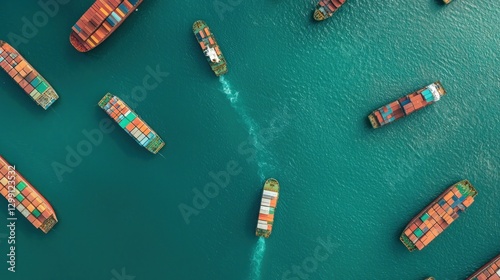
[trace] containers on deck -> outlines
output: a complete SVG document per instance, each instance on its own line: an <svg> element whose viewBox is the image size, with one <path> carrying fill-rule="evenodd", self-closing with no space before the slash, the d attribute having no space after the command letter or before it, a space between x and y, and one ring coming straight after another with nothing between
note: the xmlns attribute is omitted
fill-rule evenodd
<svg viewBox="0 0 500 280"><path fill-rule="evenodd" d="M430 104L439 101L441 97L446 94L446 92L439 81L431 84L397 100L372 112L368 117L373 127L376 128L390 123L396 120L406 116L425 107Z"/></svg>
<svg viewBox="0 0 500 280"><path fill-rule="evenodd" d="M467 278L466 280L500 280L500 255L499 255L481 268L472 275Z"/></svg>
<svg viewBox="0 0 500 280"><path fill-rule="evenodd" d="M346 0L320 0L316 6L313 16L316 21L321 21L326 19L330 17L344 4Z"/></svg>
<svg viewBox="0 0 500 280"><path fill-rule="evenodd" d="M109 93L108 93L99 101L98 105L111 117L140 145L144 147L155 155L165 144L159 135L131 109L127 104L117 97Z"/></svg>
<svg viewBox="0 0 500 280"><path fill-rule="evenodd" d="M264 186L262 195L258 221L256 231L256 236L268 238L270 236L274 222L274 216L277 205L279 194L280 187L278 181L271 178L266 181Z"/></svg>
<svg viewBox="0 0 500 280"><path fill-rule="evenodd" d="M410 251L421 250L436 238L440 234L452 223L474 202L474 198L477 194L476 190L467 179L455 184L449 188L414 218L407 226L404 230L400 238L403 243Z"/></svg>
<svg viewBox="0 0 500 280"><path fill-rule="evenodd" d="M5 70L24 91L40 106L46 110L56 101L59 97L52 87L14 48L4 41L0 41L0 67Z"/></svg>
<svg viewBox="0 0 500 280"><path fill-rule="evenodd" d="M227 73L227 66L226 61L214 36L211 32L207 24L201 20L197 20L193 25L193 32L206 58L212 69L217 76L223 75Z"/></svg>
<svg viewBox="0 0 500 280"><path fill-rule="evenodd" d="M111 35L125 20L144 0L97 0L82 16L72 28L72 32L70 35L70 42L79 52L86 52L96 47Z"/></svg>
<svg viewBox="0 0 500 280"><path fill-rule="evenodd" d="M17 170L14 166L10 165L4 158L0 156L0 192L9 202L9 204L14 204L18 211L32 223L34 227L40 229L47 234L58 221L54 211L51 205ZM13 202L9 201L10 197Z"/></svg>

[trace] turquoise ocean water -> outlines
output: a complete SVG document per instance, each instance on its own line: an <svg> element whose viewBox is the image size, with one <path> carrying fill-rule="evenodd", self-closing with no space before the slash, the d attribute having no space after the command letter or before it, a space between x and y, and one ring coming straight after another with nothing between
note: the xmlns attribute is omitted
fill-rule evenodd
<svg viewBox="0 0 500 280"><path fill-rule="evenodd" d="M391 1L350 0L329 20L319 23L311 21L315 1L146 1L105 43L87 54L78 53L68 42L71 27L93 2L88 0L61 3L57 12L16 48L55 88L61 97L47 112L35 105L5 73L0 73L0 118L2 122L0 152L53 204L60 222L47 236L21 218L16 227L16 273L7 272L7 203L0 201L0 272L0 279L84 280L221 279L269 280L286 279L421 279L432 275L439 279L464 279L500 252L500 114L500 1L455 1L446 7L437 0ZM468 177L480 192L473 207L423 251L410 253L397 239L408 221L451 184ZM86 146L86 132L95 133L107 116L96 104L109 91L127 101L168 143L157 156L140 147L116 125L114 132L102 134L80 160L68 158L69 151ZM438 79L449 92L440 102L382 129L372 130L366 117L371 111ZM276 177L282 186L272 237L264 242L254 236L263 178ZM228 63L229 72L222 81L213 75L190 29L193 21L203 18L217 37ZM13 33L23 37L23 19L43 21L37 1L5 1L0 8L0 38L12 43ZM156 70L155 86L138 97L144 79ZM54 163L69 166L63 175L54 171ZM206 186L210 198L199 198Z"/></svg>

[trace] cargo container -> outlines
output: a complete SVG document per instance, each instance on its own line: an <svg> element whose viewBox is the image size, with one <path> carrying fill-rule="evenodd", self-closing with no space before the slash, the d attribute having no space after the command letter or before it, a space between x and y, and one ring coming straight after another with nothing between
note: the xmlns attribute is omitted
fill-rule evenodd
<svg viewBox="0 0 500 280"><path fill-rule="evenodd" d="M201 20L197 20L193 25L193 31L196 38L209 64L216 75L216 76L220 76L226 74L228 70L226 61L222 53L213 33L210 30L207 24Z"/></svg>
<svg viewBox="0 0 500 280"><path fill-rule="evenodd" d="M46 110L59 98L59 96L48 82L29 64L25 58L20 55L20 53L7 43L3 41L0 41L0 67L5 70L8 74L30 97L33 100L40 106Z"/></svg>
<svg viewBox="0 0 500 280"><path fill-rule="evenodd" d="M471 276L470 276L465 280L500 280L500 255L495 258L489 262L477 271Z"/></svg>
<svg viewBox="0 0 500 280"><path fill-rule="evenodd" d="M165 145L164 141L161 138L146 122L141 119L139 115L132 110L128 105L116 96L115 96L110 93L108 93L99 101L98 105L112 118L140 145L144 147L149 151L155 154Z"/></svg>
<svg viewBox="0 0 500 280"><path fill-rule="evenodd" d="M402 118L431 104L440 100L442 96L446 94L446 92L440 82L438 81L429 85L384 106L372 112L368 117L374 129L393 122L398 119Z"/></svg>
<svg viewBox="0 0 500 280"><path fill-rule="evenodd" d="M274 222L275 209L276 209L279 196L279 192L280 188L278 181L275 179L271 178L265 181L262 195L257 226L256 231L256 236L268 238L271 234Z"/></svg>
<svg viewBox="0 0 500 280"><path fill-rule="evenodd" d="M314 12L313 17L316 21L321 21L331 17L345 2L347 0L320 0L316 6L316 8Z"/></svg>
<svg viewBox="0 0 500 280"><path fill-rule="evenodd" d="M110 36L127 18L131 14L132 14L143 1L144 0L97 0L81 17L72 28L72 31L70 35L70 42L77 51L86 52L91 50L100 44Z"/></svg>
<svg viewBox="0 0 500 280"><path fill-rule="evenodd" d="M454 222L473 202L477 194L476 190L468 180L463 180L451 186L412 220L403 231L400 239L409 251L421 250L431 242Z"/></svg>
<svg viewBox="0 0 500 280"><path fill-rule="evenodd" d="M16 208L32 225L46 233L48 233L58 221L55 212L49 202L23 177L14 166L8 163L4 158L0 156L0 192L9 202L9 204L13 204ZM14 218L16 216L8 216Z"/></svg>

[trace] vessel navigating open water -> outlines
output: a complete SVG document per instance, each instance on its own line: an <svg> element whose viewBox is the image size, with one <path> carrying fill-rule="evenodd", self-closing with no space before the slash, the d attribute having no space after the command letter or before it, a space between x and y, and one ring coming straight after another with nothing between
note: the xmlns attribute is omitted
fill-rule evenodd
<svg viewBox="0 0 500 280"><path fill-rule="evenodd" d="M438 81L431 84L399 99L372 112L368 117L373 127L376 128L390 123L404 117L429 105L440 100L441 97L446 94L446 92L440 82Z"/></svg>
<svg viewBox="0 0 500 280"><path fill-rule="evenodd" d="M260 208L258 221L256 231L256 235L260 237L262 236L266 238L270 236L274 222L274 216L277 205L279 194L280 187L278 181L275 179L271 178L265 181L263 190Z"/></svg>
<svg viewBox="0 0 500 280"><path fill-rule="evenodd" d="M452 223L474 202L474 198L477 194L476 190L468 180L463 180L453 185L449 188L415 217L405 228L400 238L403 244L407 247L409 251L421 250L437 237L440 234Z"/></svg>
<svg viewBox="0 0 500 280"><path fill-rule="evenodd" d="M7 43L0 40L0 67L5 70L24 91L40 106L46 110L60 97L58 95L52 87L19 53L19 52Z"/></svg>
<svg viewBox="0 0 500 280"><path fill-rule="evenodd" d="M130 14L132 14L143 1L144 0L97 0L82 16L72 28L70 39L71 44L80 52L86 52L91 50L100 44L110 36L125 20Z"/></svg>
<svg viewBox="0 0 500 280"><path fill-rule="evenodd" d="M500 255L495 258L482 267L472 275L467 278L466 280L499 280L500 278Z"/></svg>
<svg viewBox="0 0 500 280"><path fill-rule="evenodd" d="M32 225L46 233L48 233L58 221L55 212L50 204L16 169L15 166L10 165L4 158L0 156L0 192L9 202L9 204L14 204L17 209ZM12 218L16 216L9 216Z"/></svg>
<svg viewBox="0 0 500 280"><path fill-rule="evenodd" d="M166 144L157 133L144 121L124 102L119 98L109 93L108 93L99 101L98 105L124 129L131 137L135 139L138 144L144 147L149 151L155 154Z"/></svg>
<svg viewBox="0 0 500 280"><path fill-rule="evenodd" d="M201 48L209 63L216 76L220 76L226 74L228 70L226 61L215 38L214 34L212 34L209 28L205 22L201 20L197 20L193 25L193 31L196 38L199 43Z"/></svg>
<svg viewBox="0 0 500 280"><path fill-rule="evenodd" d="M320 0L316 6L313 16L316 21L321 21L326 19L330 17L344 4L346 0Z"/></svg>

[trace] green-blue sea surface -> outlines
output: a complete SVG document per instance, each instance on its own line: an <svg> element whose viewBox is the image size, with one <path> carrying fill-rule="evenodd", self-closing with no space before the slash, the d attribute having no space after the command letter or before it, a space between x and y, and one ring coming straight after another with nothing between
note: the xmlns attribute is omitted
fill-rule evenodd
<svg viewBox="0 0 500 280"><path fill-rule="evenodd" d="M464 279L500 252L500 77L500 0L476 1L456 0L445 6L438 0L394 1L349 0L332 18L320 23L311 20L315 1L245 1L233 0L187 1L145 1L107 41L87 54L78 53L69 43L70 29L94 1L60 1L45 10L35 1L20 0L3 2L0 9L0 39L10 42L53 86L61 97L46 111L36 105L6 73L0 72L0 154L13 164L52 204L60 221L47 236L17 213L15 273L8 271L7 201L0 201L0 279L82 280L229 279L273 280L288 279L401 279L418 280L431 276L442 279ZM399 240L399 235L410 220L451 184L467 177L480 192L471 208L423 251L410 253ZM111 119L96 104L108 91L121 97L168 143L156 156L141 147L115 123L112 132L101 130L100 123ZM373 110L439 79L448 93L438 103L384 128L373 130L366 116ZM203 18L216 36L228 63L229 73L220 80L212 72L192 33L192 22ZM254 236L264 178L278 178L281 189L272 236L264 242Z"/></svg>

